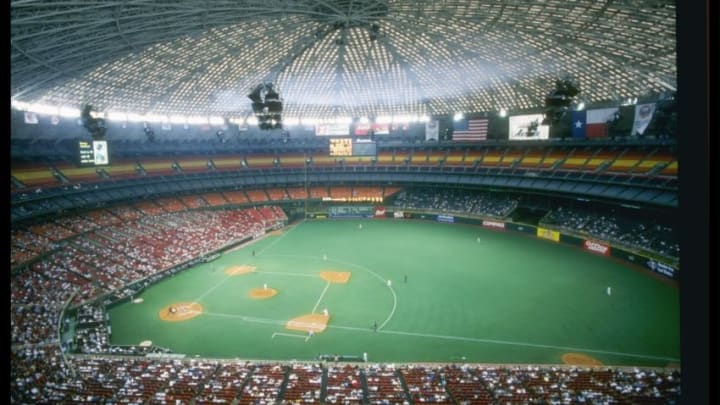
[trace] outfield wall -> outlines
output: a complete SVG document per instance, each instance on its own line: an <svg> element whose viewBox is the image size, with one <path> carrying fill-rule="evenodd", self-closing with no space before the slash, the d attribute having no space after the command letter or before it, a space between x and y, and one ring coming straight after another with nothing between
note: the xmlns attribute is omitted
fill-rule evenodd
<svg viewBox="0 0 720 405"><path fill-rule="evenodd" d="M433 221L445 223L457 223L473 225L497 231L510 231L535 236L540 239L568 245L580 248L590 253L614 258L631 265L643 267L672 280L679 280L679 268L673 264L663 262L612 244L595 238L589 239L563 233L559 231L531 225L511 222L500 219L459 216L455 214L408 211L386 211L386 218L393 218L397 220L406 219L415 219Z"/></svg>

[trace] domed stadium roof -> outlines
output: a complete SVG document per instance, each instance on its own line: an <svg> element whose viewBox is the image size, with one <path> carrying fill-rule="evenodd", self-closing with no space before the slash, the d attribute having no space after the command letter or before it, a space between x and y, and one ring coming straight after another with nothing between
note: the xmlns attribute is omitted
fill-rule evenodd
<svg viewBox="0 0 720 405"><path fill-rule="evenodd" d="M261 83L273 83L282 98L285 115L294 117L416 115L541 108L557 77L572 77L580 85L582 98L591 103L641 95L676 88L676 9L673 1L596 0L483 0L365 0L125 1L58 1L28 0L11 2L11 94L12 100L78 108L89 103L98 111L164 114L240 116L251 110L247 95Z"/></svg>

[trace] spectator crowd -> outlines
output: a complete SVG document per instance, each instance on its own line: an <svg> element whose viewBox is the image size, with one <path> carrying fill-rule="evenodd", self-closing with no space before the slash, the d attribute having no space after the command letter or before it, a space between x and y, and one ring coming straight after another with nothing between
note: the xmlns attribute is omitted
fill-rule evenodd
<svg viewBox="0 0 720 405"><path fill-rule="evenodd" d="M506 218L517 206L518 200L506 194L499 194L479 191L452 189L419 188L402 191L396 196L393 206L396 210L412 209L431 210L446 213L468 214L487 217Z"/></svg>
<svg viewBox="0 0 720 405"><path fill-rule="evenodd" d="M611 211L602 211L579 208L559 207L549 212L540 222L540 225L598 239L633 249L657 255L675 262L679 261L679 244L673 228L669 225L661 223L654 219L634 218L630 216L615 214Z"/></svg>
<svg viewBox="0 0 720 405"><path fill-rule="evenodd" d="M269 230L286 217L278 207L270 207L216 211L183 211L148 215L136 209L126 207L99 215L59 218L34 229L13 230L12 263L18 265L11 278L11 322L10 403L236 403L243 404L308 403L395 403L524 404L619 403L676 404L680 395L680 372L675 369L653 369L455 365L340 364L225 361L201 359L181 359L150 349L110 347L104 310L87 303L108 293L132 294L125 286L139 280L163 277L162 273L187 261ZM441 193L426 191L407 191L396 200L396 206L468 211L482 215L507 216L517 204L515 200L478 193ZM76 340L83 354L66 356L68 348L60 339L65 326L59 324L61 312L67 303L78 307ZM609 226L601 228L605 232L618 231ZM588 224L574 218L572 224Z"/></svg>

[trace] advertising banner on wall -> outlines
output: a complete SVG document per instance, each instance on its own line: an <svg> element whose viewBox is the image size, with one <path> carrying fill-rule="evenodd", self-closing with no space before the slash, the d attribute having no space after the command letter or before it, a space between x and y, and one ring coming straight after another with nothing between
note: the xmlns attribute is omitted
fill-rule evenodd
<svg viewBox="0 0 720 405"><path fill-rule="evenodd" d="M529 234L536 235L536 227L529 225L524 225L518 224L511 222L506 222L505 225L505 229L512 231L515 231Z"/></svg>
<svg viewBox="0 0 720 405"><path fill-rule="evenodd" d="M346 136L350 134L350 126L347 124L339 124L330 123L326 124L318 124L316 127L316 136Z"/></svg>
<svg viewBox="0 0 720 405"><path fill-rule="evenodd" d="M330 207L328 213L331 218L372 218L374 215L374 207L368 206L333 206L335 207Z"/></svg>
<svg viewBox="0 0 720 405"><path fill-rule="evenodd" d="M585 240L583 244L583 248L588 251L600 254L606 256L610 256L611 252L611 247L608 245L603 243L590 240Z"/></svg>
<svg viewBox="0 0 720 405"><path fill-rule="evenodd" d="M483 220L482 222L482 226L488 228L494 229L505 230L505 223L500 221L487 220Z"/></svg>
<svg viewBox="0 0 720 405"><path fill-rule="evenodd" d="M655 272L669 277L674 278L676 270L674 267L664 263L655 260L649 259L645 263L648 268Z"/></svg>
<svg viewBox="0 0 720 405"><path fill-rule="evenodd" d="M536 235L540 238L551 240L557 242L561 241L560 240L560 234L559 232L539 227L538 226Z"/></svg>
<svg viewBox="0 0 720 405"><path fill-rule="evenodd" d="M455 221L455 220L454 216L448 215L437 215L437 221L439 222L454 223Z"/></svg>
<svg viewBox="0 0 720 405"><path fill-rule="evenodd" d="M385 218L386 214L386 210L385 207L381 206L376 206L375 208L374 217L377 218Z"/></svg>

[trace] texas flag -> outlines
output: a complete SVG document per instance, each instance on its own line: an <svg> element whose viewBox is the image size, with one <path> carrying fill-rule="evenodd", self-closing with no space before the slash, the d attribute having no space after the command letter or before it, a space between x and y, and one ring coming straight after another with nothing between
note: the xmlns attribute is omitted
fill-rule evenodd
<svg viewBox="0 0 720 405"><path fill-rule="evenodd" d="M596 109L584 111L573 111L571 117L572 120L571 125L573 138L579 138L583 137L590 138L604 138L608 136L608 126L615 118L618 111L617 107L611 108Z"/></svg>
<svg viewBox="0 0 720 405"><path fill-rule="evenodd" d="M571 116L571 122L572 138L585 138L587 125L586 113L585 109L581 111L572 111Z"/></svg>
<svg viewBox="0 0 720 405"><path fill-rule="evenodd" d="M617 107L609 108L587 110L587 119L586 138L603 138L608 136L608 126L615 118L618 111Z"/></svg>

